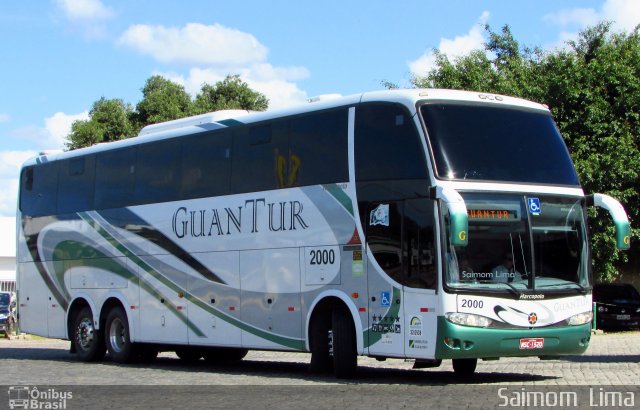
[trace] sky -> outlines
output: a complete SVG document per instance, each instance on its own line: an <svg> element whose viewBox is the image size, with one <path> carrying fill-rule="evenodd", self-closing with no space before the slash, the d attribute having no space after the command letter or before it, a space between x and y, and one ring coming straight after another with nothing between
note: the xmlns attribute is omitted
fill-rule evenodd
<svg viewBox="0 0 640 410"><path fill-rule="evenodd" d="M640 0L448 0L330 0L320 1L248 0L240 1L198 0L0 0L0 216L15 216L19 169L22 162L42 151L63 149L72 121L86 119L93 103L100 98L119 98L135 106L142 97L141 88L151 75L161 75L183 85L194 97L203 83L213 84L230 74L239 74L245 83L269 97L271 109L303 103L312 96L337 93L346 95L383 88L382 82L388 81L408 88L413 75L425 75L433 65L433 52L437 49L451 59L481 48L486 38L485 23L495 31L508 24L514 36L522 45L552 50L563 47L582 30L603 20L613 21L615 30L631 31L640 21Z"/></svg>

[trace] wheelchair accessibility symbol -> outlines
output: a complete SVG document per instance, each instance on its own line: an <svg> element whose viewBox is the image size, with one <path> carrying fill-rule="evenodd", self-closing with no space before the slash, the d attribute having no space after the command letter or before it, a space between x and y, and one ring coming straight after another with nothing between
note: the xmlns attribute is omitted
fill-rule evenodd
<svg viewBox="0 0 640 410"><path fill-rule="evenodd" d="M390 307L391 305L391 297L390 292L386 291L382 291L384 292L381 292L381 307Z"/></svg>
<svg viewBox="0 0 640 410"><path fill-rule="evenodd" d="M528 207L530 214L535 215L540 215L541 211L540 203L539 198L528 198Z"/></svg>

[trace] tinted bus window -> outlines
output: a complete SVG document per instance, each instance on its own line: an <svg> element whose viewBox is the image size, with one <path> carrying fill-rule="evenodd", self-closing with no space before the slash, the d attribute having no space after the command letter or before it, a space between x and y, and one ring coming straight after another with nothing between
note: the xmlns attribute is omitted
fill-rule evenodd
<svg viewBox="0 0 640 410"><path fill-rule="evenodd" d="M135 191L134 199L137 204L174 201L179 199L180 193L180 184L181 180L180 175L181 147L180 141L173 139L174 140L159 141L138 146L135 172L136 176Z"/></svg>
<svg viewBox="0 0 640 410"><path fill-rule="evenodd" d="M270 190L287 186L288 170L287 160L288 150L287 121L280 121L268 124L239 129L233 132L233 143L231 187L232 193L237 193Z"/></svg>
<svg viewBox="0 0 640 410"><path fill-rule="evenodd" d="M437 175L444 179L501 181L566 185L579 185L578 178L571 161L568 151L550 114L546 111L508 107L453 103L430 103L421 107L420 111L423 117L431 144L435 161Z"/></svg>
<svg viewBox="0 0 640 410"><path fill-rule="evenodd" d="M182 154L182 197L187 199L229 194L231 167L231 132L217 132L198 135L184 140Z"/></svg>
<svg viewBox="0 0 640 410"><path fill-rule="evenodd" d="M94 191L95 159L94 155L85 157L75 158L61 162L60 167L60 173L58 191L58 213L62 214L89 210L93 208Z"/></svg>
<svg viewBox="0 0 640 410"><path fill-rule="evenodd" d="M135 178L135 158L136 149L133 147L98 154L96 164L95 187L95 199L94 203L96 209L104 209L122 207L129 205L132 201Z"/></svg>
<svg viewBox="0 0 640 410"><path fill-rule="evenodd" d="M362 181L415 179L429 177L423 148L412 118L403 107L393 104L372 104L356 107L356 118L355 139L357 180Z"/></svg>
<svg viewBox="0 0 640 410"><path fill-rule="evenodd" d="M348 181L348 112L345 108L338 111L322 112L295 118L291 120L290 133L290 152L288 157L289 185L301 186Z"/></svg>
<svg viewBox="0 0 640 410"><path fill-rule="evenodd" d="M57 213L58 170L59 166L59 162L52 162L29 167L23 170L21 178L21 188L20 207L24 215L31 216L36 216L53 215Z"/></svg>

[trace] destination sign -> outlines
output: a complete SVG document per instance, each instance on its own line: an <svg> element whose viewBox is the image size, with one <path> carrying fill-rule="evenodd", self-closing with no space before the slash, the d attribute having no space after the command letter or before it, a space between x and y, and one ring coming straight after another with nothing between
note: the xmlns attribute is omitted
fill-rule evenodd
<svg viewBox="0 0 640 410"><path fill-rule="evenodd" d="M518 216L517 211L513 210L495 209L468 209L467 212L469 220L476 220L499 221L516 221L519 219Z"/></svg>

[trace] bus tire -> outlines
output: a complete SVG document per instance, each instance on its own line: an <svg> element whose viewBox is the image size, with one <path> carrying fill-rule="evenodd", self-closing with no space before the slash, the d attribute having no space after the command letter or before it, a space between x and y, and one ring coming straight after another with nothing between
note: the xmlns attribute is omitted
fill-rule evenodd
<svg viewBox="0 0 640 410"><path fill-rule="evenodd" d="M145 364L151 363L155 361L159 353L157 349L153 347L142 344L136 344L137 362Z"/></svg>
<svg viewBox="0 0 640 410"><path fill-rule="evenodd" d="M195 363L199 361L202 357L202 353L200 349L195 348L191 347L180 347L175 350L176 354L180 360L186 363Z"/></svg>
<svg viewBox="0 0 640 410"><path fill-rule="evenodd" d="M105 343L110 357L114 362L121 363L131 363L136 359L137 353L134 345L131 341L129 327L127 317L125 311L120 307L114 307L109 313L106 320L105 333Z"/></svg>
<svg viewBox="0 0 640 410"><path fill-rule="evenodd" d="M75 318L72 330L72 341L75 353L81 361L90 362L100 361L104 358L106 350L102 333L99 329L95 329L92 311L88 306L84 306L78 313Z"/></svg>
<svg viewBox="0 0 640 410"><path fill-rule="evenodd" d="M332 321L331 340L333 355L334 376L339 379L348 379L354 377L357 369L357 357L355 331L355 327L351 316L346 308L337 308L332 311Z"/></svg>
<svg viewBox="0 0 640 410"><path fill-rule="evenodd" d="M467 377L473 375L476 369L477 363L477 359L452 359L452 363L455 374L461 376Z"/></svg>
<svg viewBox="0 0 640 410"><path fill-rule="evenodd" d="M311 323L310 334L310 347L311 357L309 369L312 373L316 373L318 374L331 372L333 369L333 362L330 350L332 341L330 336L331 328L331 315L320 315Z"/></svg>

